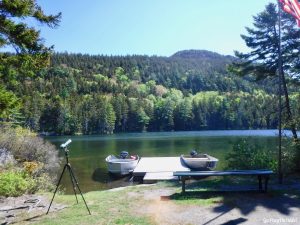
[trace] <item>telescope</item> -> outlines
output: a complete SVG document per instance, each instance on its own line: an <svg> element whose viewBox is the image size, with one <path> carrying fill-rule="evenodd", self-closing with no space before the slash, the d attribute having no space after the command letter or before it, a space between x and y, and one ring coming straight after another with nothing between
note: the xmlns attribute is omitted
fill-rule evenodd
<svg viewBox="0 0 300 225"><path fill-rule="evenodd" d="M62 147L65 153L66 161L63 170L61 174L55 190L53 196L46 214L48 214L53 201L59 186L62 179L63 175L66 170L68 171L70 176L73 188L73 189L76 199L78 205L77 193L76 192L76 188L78 188L84 202L89 213L90 216L91 214L91 213L83 196L81 191L77 180L71 167L71 165L69 162L69 151L67 148L67 147L72 141L73 140L69 139L64 143L60 145L61 149Z"/></svg>
<svg viewBox="0 0 300 225"><path fill-rule="evenodd" d="M73 141L70 139L68 140L64 143L60 145L61 148L65 148Z"/></svg>

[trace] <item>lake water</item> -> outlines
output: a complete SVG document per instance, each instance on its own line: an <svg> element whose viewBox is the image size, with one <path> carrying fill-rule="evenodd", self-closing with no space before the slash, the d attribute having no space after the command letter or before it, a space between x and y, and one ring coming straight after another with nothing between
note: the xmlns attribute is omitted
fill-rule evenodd
<svg viewBox="0 0 300 225"><path fill-rule="evenodd" d="M251 142L256 143L272 150L277 151L277 137L278 131L274 130L241 130L237 131L206 131L184 132L164 132L142 133L132 133L108 135L72 136L48 137L47 139L58 147L71 137L72 142L69 146L70 160L72 167L79 182L79 185L83 192L106 189L123 186L132 184L128 181L129 177L118 179L112 177L108 174L105 159L108 155L113 154L119 155L122 150L128 151L131 154L137 154L142 157L165 156L179 156L182 154L187 154L193 149L197 149L197 153L207 153L219 159L219 163L217 169L222 169L226 166L225 155L231 150L234 143L240 140L246 139ZM66 172L62 181L62 186L67 193L72 193L72 188L70 178ZM62 158L64 155L63 151L59 151Z"/></svg>

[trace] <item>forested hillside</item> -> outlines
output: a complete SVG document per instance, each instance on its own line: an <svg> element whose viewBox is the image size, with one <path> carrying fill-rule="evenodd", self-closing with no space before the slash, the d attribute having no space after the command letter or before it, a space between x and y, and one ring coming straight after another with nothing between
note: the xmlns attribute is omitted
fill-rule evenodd
<svg viewBox="0 0 300 225"><path fill-rule="evenodd" d="M170 57L144 56L95 56L78 54L56 53L51 57L51 67L40 72L36 78L29 78L11 87L14 91L23 100L22 118L16 118L35 131L56 134L72 134L79 133L88 134L122 132L221 129L275 128L277 124L276 114L277 100L272 92L272 88L252 82L250 78L243 78L227 73L227 66L235 59L231 56L224 56L208 51L189 50L178 52ZM292 95L292 101L296 103L298 96Z"/></svg>

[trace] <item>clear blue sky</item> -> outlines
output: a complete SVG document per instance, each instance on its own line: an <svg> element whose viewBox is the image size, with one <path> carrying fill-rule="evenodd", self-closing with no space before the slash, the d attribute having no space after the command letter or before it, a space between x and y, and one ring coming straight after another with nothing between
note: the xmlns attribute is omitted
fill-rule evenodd
<svg viewBox="0 0 300 225"><path fill-rule="evenodd" d="M276 0L37 0L46 13L55 13L62 12L62 20L59 27L54 30L38 25L46 44L55 46L55 51L62 52L113 55L141 54L148 55L169 56L179 50L192 49L204 49L224 54L233 55L233 50L248 51L239 34L245 34L245 26L251 26L253 21L252 16L262 11L267 3L272 2L276 3Z"/></svg>

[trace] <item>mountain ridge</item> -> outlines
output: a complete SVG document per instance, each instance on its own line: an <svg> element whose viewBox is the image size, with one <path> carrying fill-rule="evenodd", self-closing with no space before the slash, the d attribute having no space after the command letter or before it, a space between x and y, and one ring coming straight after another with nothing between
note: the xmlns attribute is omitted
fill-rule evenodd
<svg viewBox="0 0 300 225"><path fill-rule="evenodd" d="M190 49L188 50L181 50L176 52L172 55L169 57L174 58L211 58L224 58L224 57L228 59L235 60L237 59L233 56L229 55L224 55L213 51L201 49L202 50L194 49Z"/></svg>

